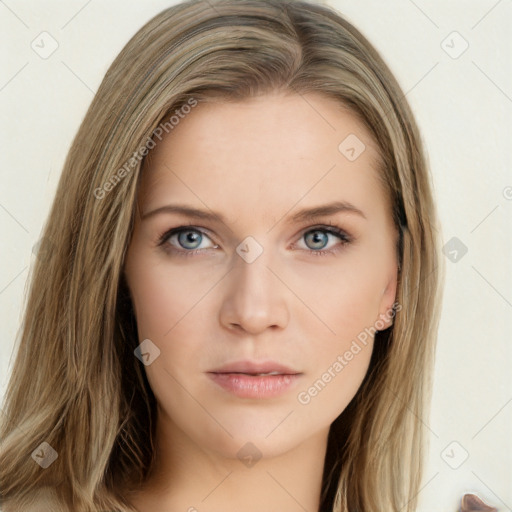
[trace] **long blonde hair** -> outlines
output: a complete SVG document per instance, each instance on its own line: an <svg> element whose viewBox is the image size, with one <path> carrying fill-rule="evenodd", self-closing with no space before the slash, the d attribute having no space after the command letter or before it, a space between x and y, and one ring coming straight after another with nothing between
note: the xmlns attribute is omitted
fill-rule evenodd
<svg viewBox="0 0 512 512"><path fill-rule="evenodd" d="M362 34L333 9L313 2L268 0L191 0L164 10L142 27L130 40L109 68L70 148L42 239L46 248L31 268L29 293L18 338L17 354L7 390L0 428L0 505L11 505L13 510L27 510L48 490L54 510L92 511L99 510L131 510L126 493L144 482L154 457L155 400L134 350L138 344L135 320L123 274L123 262L132 231L143 152L155 138L155 130L181 107L220 98L227 103L278 90L298 94L317 92L339 101L361 119L379 146L382 158L380 176L393 206L393 219L400 234L398 250L400 264L397 300L401 307L391 328L377 333L369 371L356 396L331 426L323 480L321 511L415 511L422 473L433 363L444 273L439 256L439 228L427 164L416 123L403 92L382 58ZM30 457L37 448L48 456L50 446L58 457L44 469Z"/></svg>

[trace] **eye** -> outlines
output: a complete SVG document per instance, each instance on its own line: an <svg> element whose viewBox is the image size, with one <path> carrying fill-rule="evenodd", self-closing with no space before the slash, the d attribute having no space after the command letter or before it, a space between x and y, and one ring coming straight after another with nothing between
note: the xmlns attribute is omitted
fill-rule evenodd
<svg viewBox="0 0 512 512"><path fill-rule="evenodd" d="M307 246L305 250L315 255L325 255L334 254L353 241L349 235L339 228L334 226L318 226L303 233L301 236L305 238ZM329 241L329 237L334 237L332 238L337 239L341 242L327 249L325 248Z"/></svg>
<svg viewBox="0 0 512 512"><path fill-rule="evenodd" d="M177 254L186 256L193 255L208 248L199 248L204 239L209 239L208 235L202 230L185 226L183 226L178 228L172 229L164 233L159 239L158 245L163 246L165 250L177 253ZM218 244L209 248L219 248ZM170 248L166 247L168 244L172 246Z"/></svg>

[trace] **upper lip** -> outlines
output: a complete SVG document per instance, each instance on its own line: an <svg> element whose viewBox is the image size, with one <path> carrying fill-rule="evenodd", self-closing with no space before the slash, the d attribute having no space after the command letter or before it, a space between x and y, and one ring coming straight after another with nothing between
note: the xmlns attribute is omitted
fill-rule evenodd
<svg viewBox="0 0 512 512"><path fill-rule="evenodd" d="M253 374L277 372L284 375L291 375L300 373L293 369L282 364L272 361L264 361L258 362L245 360L247 361L239 361L228 363L208 372L211 373L240 373Z"/></svg>

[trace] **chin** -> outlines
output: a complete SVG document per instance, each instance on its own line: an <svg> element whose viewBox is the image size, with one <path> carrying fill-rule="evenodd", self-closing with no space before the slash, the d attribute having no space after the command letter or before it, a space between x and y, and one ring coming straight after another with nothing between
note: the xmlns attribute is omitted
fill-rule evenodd
<svg viewBox="0 0 512 512"><path fill-rule="evenodd" d="M227 458L237 458L241 459L246 456L269 458L279 456L298 446L303 443L315 432L322 430L322 426L308 426L296 416L297 414L292 407L285 407L267 414L260 409L251 413L242 413L238 411L230 416L229 421L218 416L219 420L225 429L230 433L232 438L222 429L218 428L218 434L215 439L211 436L204 440L212 450ZM224 417L229 417L229 412Z"/></svg>

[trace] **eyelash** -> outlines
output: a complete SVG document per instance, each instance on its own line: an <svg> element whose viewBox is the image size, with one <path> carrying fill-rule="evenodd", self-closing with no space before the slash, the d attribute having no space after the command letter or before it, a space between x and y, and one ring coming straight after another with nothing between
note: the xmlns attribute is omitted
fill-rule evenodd
<svg viewBox="0 0 512 512"><path fill-rule="evenodd" d="M344 231L337 227L332 225L322 225L309 228L301 233L301 238L311 232L319 231L328 233L338 237L341 243L333 249L311 250L313 249L299 249L316 256L327 256L336 254L353 241L353 238ZM157 245L162 248L167 253L171 252L181 257L190 257L205 251L205 249L184 250L173 247L170 249L164 246L170 237L183 232L192 231L196 231L210 238L206 232L196 226L190 225L170 229L166 231L158 237Z"/></svg>

